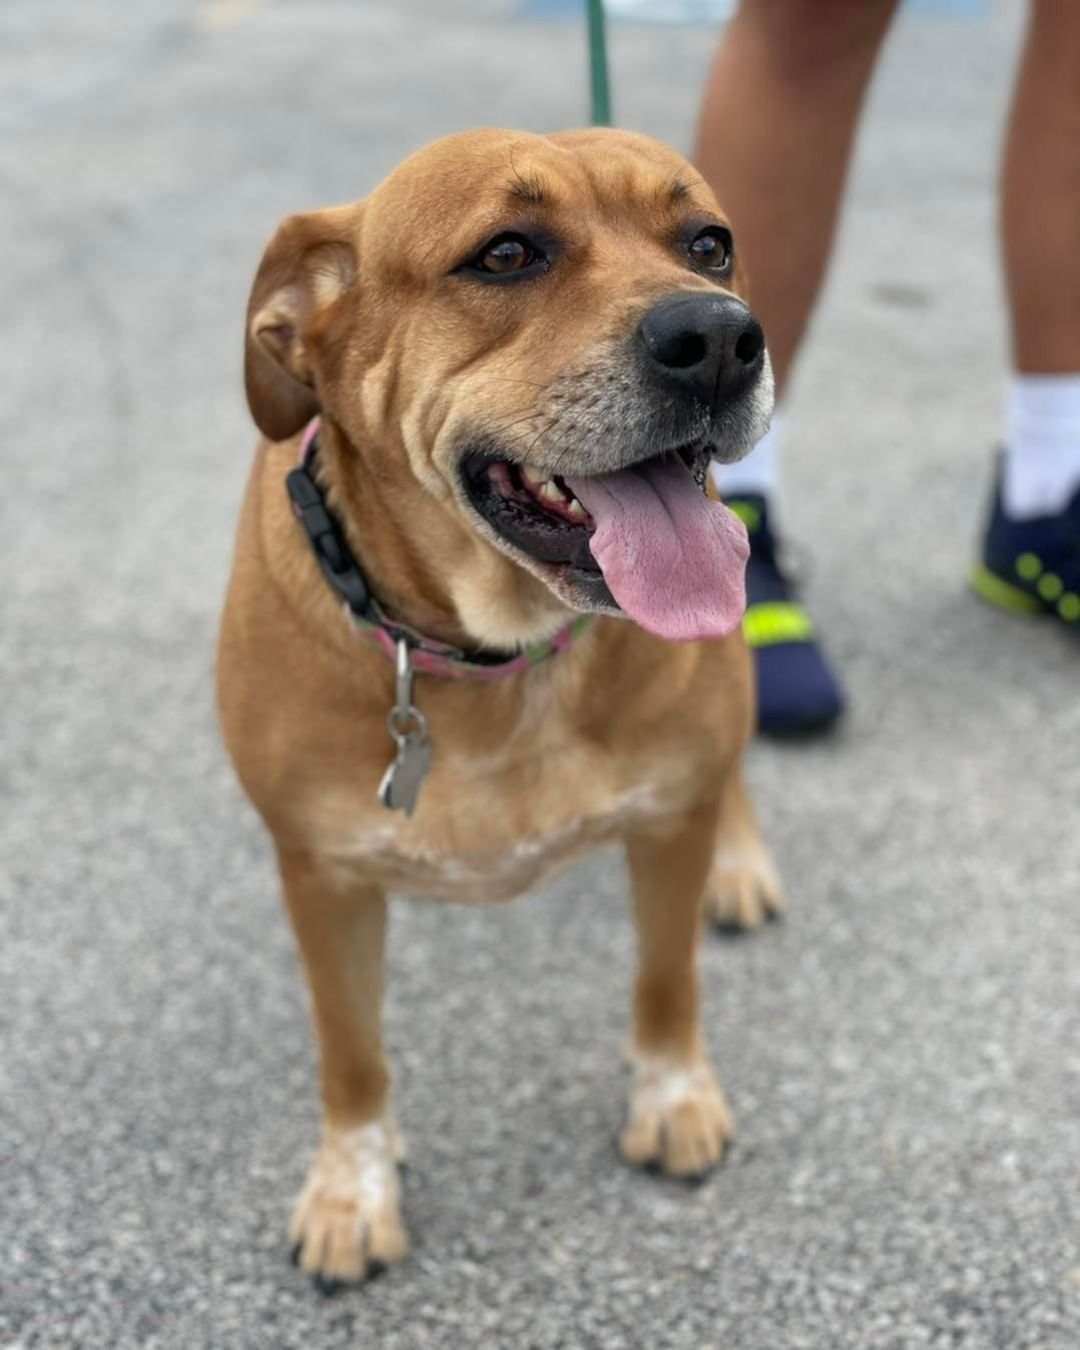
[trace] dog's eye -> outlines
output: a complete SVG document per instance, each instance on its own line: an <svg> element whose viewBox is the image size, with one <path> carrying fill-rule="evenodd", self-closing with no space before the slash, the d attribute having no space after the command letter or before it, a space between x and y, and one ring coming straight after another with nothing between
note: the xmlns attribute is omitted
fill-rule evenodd
<svg viewBox="0 0 1080 1350"><path fill-rule="evenodd" d="M479 264L485 271L502 274L520 270L528 266L532 260L530 246L522 239L510 236L499 240L488 247L480 257Z"/></svg>
<svg viewBox="0 0 1080 1350"><path fill-rule="evenodd" d="M488 242L483 248L466 266L471 272L500 277L524 273L547 263L546 255L523 235L508 233L496 237Z"/></svg>
<svg viewBox="0 0 1080 1350"><path fill-rule="evenodd" d="M690 244L688 251L691 259L696 266L713 273L724 274L730 271L733 262L732 237L729 231L720 226L711 226L700 231Z"/></svg>

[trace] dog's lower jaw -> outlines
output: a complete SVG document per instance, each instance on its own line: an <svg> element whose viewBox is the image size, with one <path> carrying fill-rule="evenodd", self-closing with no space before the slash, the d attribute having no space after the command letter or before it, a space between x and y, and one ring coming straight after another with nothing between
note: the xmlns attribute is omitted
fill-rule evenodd
<svg viewBox="0 0 1080 1350"><path fill-rule="evenodd" d="M327 1284L360 1282L380 1267L401 1261L408 1253L408 1240L401 1217L398 1164L403 1157L403 1145L393 1120L387 1116L348 1129L326 1124L321 1146L310 1170L308 1180L296 1203L290 1226L290 1236L300 1269Z"/></svg>
<svg viewBox="0 0 1080 1350"><path fill-rule="evenodd" d="M452 597L460 624L478 647L496 651L512 651L548 640L573 620L577 611L528 569L514 568L518 573L511 600L507 601L507 587L498 589L483 576L471 576L453 583ZM514 564L500 552L492 555L492 568L507 569Z"/></svg>
<svg viewBox="0 0 1080 1350"><path fill-rule="evenodd" d="M497 634L490 602L491 588L485 584L457 585L453 597L463 624L481 643L496 648L522 647L549 638L580 613L625 617L610 592L601 571L589 572L563 564L547 563L529 556L499 535L462 493L458 501L480 540L489 548L492 568L512 568L516 578L516 615L512 633L507 633L506 588L502 589L501 637Z"/></svg>
<svg viewBox="0 0 1080 1350"><path fill-rule="evenodd" d="M458 503L475 534L473 546L487 555L483 566L475 565L468 572L450 579L449 585L452 602L460 624L478 646L494 650L513 650L549 639L581 613L621 614L599 572L595 573L598 587L595 603L584 602L579 588L559 583L558 568L529 558L504 541L464 498Z"/></svg>

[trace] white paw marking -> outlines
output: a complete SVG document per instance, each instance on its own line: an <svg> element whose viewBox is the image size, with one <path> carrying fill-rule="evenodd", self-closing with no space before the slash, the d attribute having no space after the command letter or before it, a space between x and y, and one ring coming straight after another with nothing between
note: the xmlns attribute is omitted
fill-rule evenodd
<svg viewBox="0 0 1080 1350"><path fill-rule="evenodd" d="M631 1089L631 1109L633 1113L664 1114L683 1102L704 1093L715 1091L716 1085L713 1071L707 1063L701 1062L688 1066L679 1064L667 1058L635 1055L633 1059L633 1079Z"/></svg>
<svg viewBox="0 0 1080 1350"><path fill-rule="evenodd" d="M400 1190L397 1165L399 1150L396 1128L386 1120L376 1120L350 1130L326 1126L323 1142L305 1192L358 1200L360 1221L363 1215L398 1206Z"/></svg>

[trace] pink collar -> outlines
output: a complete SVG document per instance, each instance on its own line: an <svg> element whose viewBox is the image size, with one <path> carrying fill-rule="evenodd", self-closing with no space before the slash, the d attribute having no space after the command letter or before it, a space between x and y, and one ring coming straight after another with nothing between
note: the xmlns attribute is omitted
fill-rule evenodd
<svg viewBox="0 0 1080 1350"><path fill-rule="evenodd" d="M341 598L348 623L359 636L379 647L391 662L397 662L399 641L407 643L413 669L445 678L491 680L524 672L569 648L591 623L591 615L579 615L550 638L527 646L511 656L488 661L481 652L473 656L389 619L371 594L362 573L326 503L316 478L314 465L320 419L316 416L306 427L301 441L298 465L287 477L287 486L300 524L304 527L323 575Z"/></svg>

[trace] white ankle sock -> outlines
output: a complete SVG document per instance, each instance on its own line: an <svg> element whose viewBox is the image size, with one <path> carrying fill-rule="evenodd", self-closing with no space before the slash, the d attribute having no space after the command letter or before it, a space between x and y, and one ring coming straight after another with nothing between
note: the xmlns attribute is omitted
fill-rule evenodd
<svg viewBox="0 0 1080 1350"><path fill-rule="evenodd" d="M1002 489L1004 510L1008 516L1019 519L1059 514L1080 486L1080 373L1060 375L1013 375L1008 388L1006 404L1006 445Z"/></svg>
<svg viewBox="0 0 1080 1350"><path fill-rule="evenodd" d="M774 499L779 486L779 451L784 425L784 415L778 411L773 413L770 427L766 434L746 457L737 463L728 465L712 461L711 472L714 484L722 496L735 496L741 493L752 492Z"/></svg>

